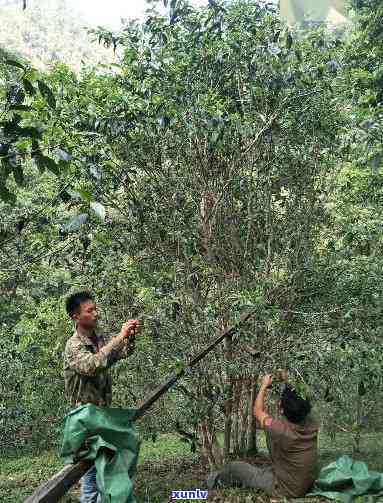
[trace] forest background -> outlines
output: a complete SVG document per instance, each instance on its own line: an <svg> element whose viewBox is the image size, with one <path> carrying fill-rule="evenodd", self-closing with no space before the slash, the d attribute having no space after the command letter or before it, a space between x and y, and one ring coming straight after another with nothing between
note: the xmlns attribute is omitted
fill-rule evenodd
<svg viewBox="0 0 383 503"><path fill-rule="evenodd" d="M143 436L155 440L158 434L175 432L213 466L233 455L248 455L257 451L257 428L250 412L260 374L286 367L297 390L314 397L324 431L333 437L345 431L355 452L363 449L363 434L381 432L382 358L381 343L383 284L382 196L383 6L379 0L355 0L349 8L353 25L331 31L319 26L291 29L280 22L276 5L252 1L211 2L205 7L194 7L181 0L151 4L143 21L127 21L117 33L98 27L86 33L60 2L52 8L34 7L22 13L20 5L1 7L0 122L0 448L21 450L55 446L60 442L63 417L68 410L63 391L62 351L74 328L64 313L64 298L73 291L88 287L96 294L106 330L118 331L123 320L140 315L146 324L133 357L115 367L115 406L133 406L170 373L175 372L220 329L235 321L246 308L257 311L252 320L169 393L140 424ZM29 40L17 48L11 40L18 31ZM53 43L52 33L59 34L60 44Z"/></svg>

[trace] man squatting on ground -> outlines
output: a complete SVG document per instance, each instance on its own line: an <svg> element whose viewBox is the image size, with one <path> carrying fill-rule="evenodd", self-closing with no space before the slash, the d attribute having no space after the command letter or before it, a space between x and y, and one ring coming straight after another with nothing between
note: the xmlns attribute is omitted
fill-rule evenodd
<svg viewBox="0 0 383 503"><path fill-rule="evenodd" d="M254 405L254 415L265 431L267 444L272 465L256 466L243 462L231 462L227 464L219 471L214 472L209 476L207 484L209 489L215 487L236 485L261 490L273 497L303 497L313 484L318 474L318 455L317 444L318 426L310 416L311 405L308 399L303 399L287 383L277 406L282 419L274 419L264 411L264 402L265 396L273 381L273 375L265 375ZM288 380L285 374L284 381Z"/></svg>
<svg viewBox="0 0 383 503"><path fill-rule="evenodd" d="M73 408L89 403L102 407L111 405L112 393L112 382L109 368L118 361L131 355L134 350L134 339L139 333L142 324L137 320L130 320L123 324L119 335L115 337L109 337L99 334L96 330L98 323L99 313L92 294L84 291L68 296L66 303L66 309L69 316L75 323L75 331L73 335L67 342L64 354L64 374L66 394ZM81 479L81 503L96 503L98 496L96 481L96 470L94 465Z"/></svg>

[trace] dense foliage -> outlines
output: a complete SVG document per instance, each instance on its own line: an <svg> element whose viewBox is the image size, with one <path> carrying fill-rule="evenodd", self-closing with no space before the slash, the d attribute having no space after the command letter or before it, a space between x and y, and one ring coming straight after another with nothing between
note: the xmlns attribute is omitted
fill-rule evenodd
<svg viewBox="0 0 383 503"><path fill-rule="evenodd" d="M254 424L248 414L259 373L287 367L300 393L314 393L326 427L334 433L340 429L353 432L357 448L362 429L377 429L380 406L374 398L382 391L380 337L382 294L381 188L380 31L370 14L375 2L365 2L352 35L318 31L292 32L282 25L272 7L248 0L195 9L182 0L172 0L167 17L153 11L142 24L132 22L118 35L100 29L95 33L103 44L116 47L123 55L120 63L107 68L83 68L80 75L61 63L42 73L3 55L0 103L1 141L2 189L0 240L1 408L4 444L31 438L56 438L56 428L65 411L60 354L72 328L64 316L64 295L83 286L94 290L103 309L105 326L115 331L128 316L142 316L146 325L134 357L116 368L116 404L133 404L169 372L175 372L215 334L248 307L257 311L251 323L182 382L145 420L145 433L177 429L194 447L202 442L212 464L233 451L256 449ZM223 452L217 452L216 435L225 430Z"/></svg>

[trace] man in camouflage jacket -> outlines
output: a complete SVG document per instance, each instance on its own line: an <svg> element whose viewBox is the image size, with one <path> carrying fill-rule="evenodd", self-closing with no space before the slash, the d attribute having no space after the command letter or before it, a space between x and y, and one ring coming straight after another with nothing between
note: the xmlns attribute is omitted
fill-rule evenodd
<svg viewBox="0 0 383 503"><path fill-rule="evenodd" d="M109 368L116 362L131 355L134 350L134 338L139 332L142 324L137 320L130 320L123 324L120 334L115 337L107 337L96 332L99 315L93 296L88 292L83 291L72 295L66 300L66 309L68 314L75 323L76 327L74 334L67 342L64 354L64 377L66 394L73 408L88 403L92 403L98 406L110 406L112 397L112 382ZM96 503L98 495L96 483L96 473L94 465L81 479L81 503Z"/></svg>

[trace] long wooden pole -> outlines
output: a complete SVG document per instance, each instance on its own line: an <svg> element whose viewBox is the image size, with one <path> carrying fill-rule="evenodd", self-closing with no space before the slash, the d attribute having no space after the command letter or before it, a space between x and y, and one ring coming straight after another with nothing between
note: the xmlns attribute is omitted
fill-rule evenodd
<svg viewBox="0 0 383 503"><path fill-rule="evenodd" d="M186 374L209 353L214 349L226 338L234 334L240 327L243 324L256 314L256 310L243 313L238 321L230 327L220 333L216 339L215 339L193 358L188 363L184 368L169 378L159 386L138 406L135 420L139 419L149 410L152 405L170 389ZM82 460L81 462L65 466L64 468L48 481L40 485L32 495L26 499L24 503L56 503L82 476L90 467L91 463Z"/></svg>
<svg viewBox="0 0 383 503"><path fill-rule="evenodd" d="M216 339L215 339L193 358L189 362L185 367L176 374L167 379L164 383L154 390L138 407L136 419L142 417L152 405L170 389L176 384L176 382L186 374L209 353L214 349L227 337L231 336L245 322L255 315L255 311L249 311L242 314L238 322L220 333Z"/></svg>

